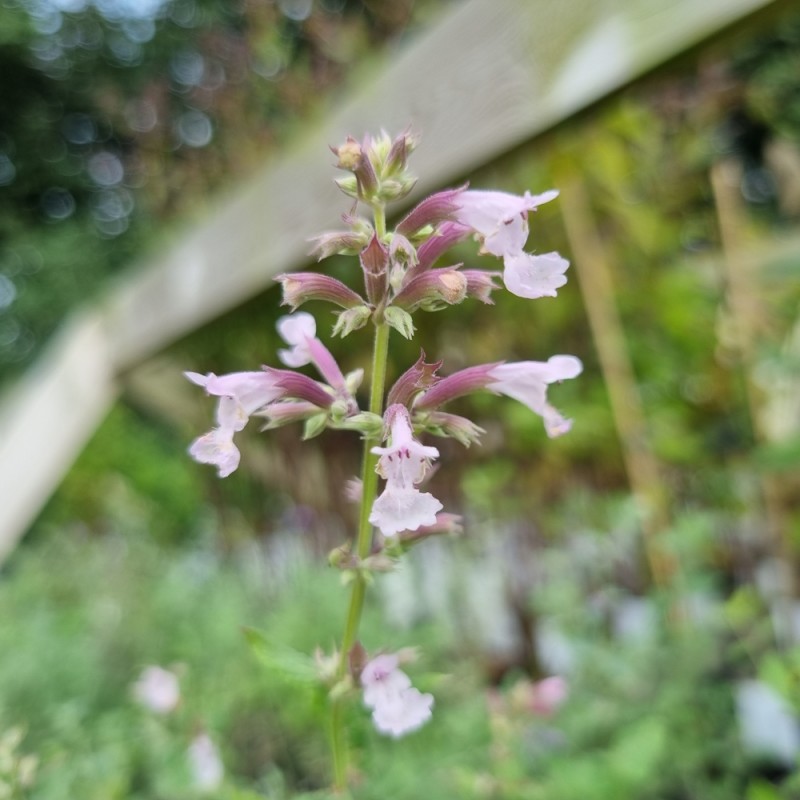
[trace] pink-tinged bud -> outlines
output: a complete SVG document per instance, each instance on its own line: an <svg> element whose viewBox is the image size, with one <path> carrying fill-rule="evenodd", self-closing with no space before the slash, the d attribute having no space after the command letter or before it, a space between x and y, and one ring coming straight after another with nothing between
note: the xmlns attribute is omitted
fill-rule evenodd
<svg viewBox="0 0 800 800"><path fill-rule="evenodd" d="M467 368L441 379L431 388L418 397L413 405L415 409L421 411L429 409L435 409L457 398L485 388L495 380L490 373L503 362L497 362Z"/></svg>
<svg viewBox="0 0 800 800"><path fill-rule="evenodd" d="M416 363L400 376L390 390L387 399L387 405L391 406L396 404L408 406L418 393L432 387L437 380L436 373L441 366L442 362L425 363L425 353L423 351Z"/></svg>
<svg viewBox="0 0 800 800"><path fill-rule="evenodd" d="M407 265L415 265L418 261L417 251L408 239L401 234L395 233L392 238L389 250L389 257L392 262Z"/></svg>
<svg viewBox="0 0 800 800"><path fill-rule="evenodd" d="M409 134L408 132L403 132L394 139L385 161L384 170L386 175L391 175L406 169L408 156L416 143Z"/></svg>
<svg viewBox="0 0 800 800"><path fill-rule="evenodd" d="M394 305L412 312L418 308L429 311L439 310L445 306L459 303L465 299L467 291L467 279L458 269L451 267L434 270L429 270L417 276L407 283L392 301Z"/></svg>
<svg viewBox="0 0 800 800"><path fill-rule="evenodd" d="M325 390L322 385L305 375L289 370L282 370L264 366L264 371L275 380L276 385L284 390L284 397L304 400L320 408L329 408L334 401L334 397Z"/></svg>
<svg viewBox="0 0 800 800"><path fill-rule="evenodd" d="M357 140L350 136L348 136L344 143L337 148L331 147L332 152L337 156L337 168L354 171L358 168L363 156L363 152L361 144Z"/></svg>
<svg viewBox="0 0 800 800"><path fill-rule="evenodd" d="M360 261L365 277L365 283L368 297L371 302L376 305L382 301L386 294L388 283L389 252L374 234L369 244L360 254Z"/></svg>
<svg viewBox="0 0 800 800"><path fill-rule="evenodd" d="M426 526L421 526L415 531L409 531L401 532L397 537L400 543L407 545L415 544L420 541L435 535L460 535L463 531L462 519L461 515L454 514L446 512L441 512L436 515L436 520L434 524Z"/></svg>
<svg viewBox="0 0 800 800"><path fill-rule="evenodd" d="M454 220L460 207L458 199L467 186L455 189L445 190L434 194L420 202L396 227L396 231L405 236L411 236L424 227L430 225L435 225L446 220Z"/></svg>
<svg viewBox="0 0 800 800"><path fill-rule="evenodd" d="M267 422L261 429L262 431L280 427L287 424L304 421L320 412L319 406L306 401L279 401L268 406L254 415L266 418Z"/></svg>
<svg viewBox="0 0 800 800"><path fill-rule="evenodd" d="M308 300L320 300L332 303L346 309L363 305L364 301L359 295L340 281L324 274L308 272L281 274L275 278L282 284L283 296L283 304L291 307L293 311Z"/></svg>
<svg viewBox="0 0 800 800"><path fill-rule="evenodd" d="M433 235L417 248L419 262L416 269L420 272L431 268L437 259L453 246L467 238L472 232L470 228L459 223L446 221L439 226Z"/></svg>
<svg viewBox="0 0 800 800"><path fill-rule="evenodd" d="M371 226L360 220L362 224L356 229L348 231L332 231L324 233L310 239L314 243L310 255L316 255L318 261L335 254L348 255L356 255L364 248L369 241L373 232Z"/></svg>
<svg viewBox="0 0 800 800"><path fill-rule="evenodd" d="M441 411L431 411L415 417L415 423L422 425L427 432L437 435L455 439L464 446L469 447L472 443L480 444L480 436L486 431L467 418L462 416Z"/></svg>
<svg viewBox="0 0 800 800"><path fill-rule="evenodd" d="M500 273L480 270L463 270L462 273L466 279L467 283L466 296L475 298L486 304L494 305L494 301L491 298L491 292L502 287L494 281L499 277Z"/></svg>

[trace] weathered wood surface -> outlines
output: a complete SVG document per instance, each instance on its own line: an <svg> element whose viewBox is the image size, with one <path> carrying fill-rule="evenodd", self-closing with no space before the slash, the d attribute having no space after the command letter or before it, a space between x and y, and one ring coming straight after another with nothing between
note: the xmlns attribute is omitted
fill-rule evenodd
<svg viewBox="0 0 800 800"><path fill-rule="evenodd" d="M110 290L97 309L78 313L37 367L0 409L0 556L13 546L105 412L114 394L114 375L138 364L176 339L266 288L275 274L299 267L307 260L308 237L337 223L343 200L331 182L331 157L326 145L371 130L397 131L409 124L424 137L413 164L420 177L418 195L453 181L545 130L733 22L772 4L771 0L471 0L452 6L435 25L376 67L376 77L331 108L304 138L285 150L194 229L184 233Z"/></svg>

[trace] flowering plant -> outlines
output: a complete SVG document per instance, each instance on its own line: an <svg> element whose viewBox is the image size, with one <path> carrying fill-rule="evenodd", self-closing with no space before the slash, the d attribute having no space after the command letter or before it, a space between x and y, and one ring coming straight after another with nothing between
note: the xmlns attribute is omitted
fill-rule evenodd
<svg viewBox="0 0 800 800"><path fill-rule="evenodd" d="M392 139L385 135L360 141L351 138L334 150L338 167L348 173L336 183L356 204L343 218L345 229L321 234L315 239L314 251L320 259L335 254L358 256L364 286L362 295L332 277L312 271L280 275L284 302L294 312L278 321L278 332L288 346L277 354L286 369L269 368L220 376L186 372L187 378L218 399L215 428L192 442L189 453L198 461L215 466L221 478L236 470L240 456L234 438L254 415L264 420L266 429L303 421L305 439L331 428L358 431L364 440L362 475L353 493L360 502L359 526L353 540L331 553L331 563L346 572L351 593L343 635L336 653L317 656L318 672L329 687L334 786L343 791L349 782L342 704L360 689L378 732L399 738L429 721L434 698L415 689L400 665L410 654L379 651L369 655L357 639L367 586L374 572L386 571L412 546L433 535L460 530L459 516L443 511L443 504L423 487L439 449L418 440L424 434L455 439L466 446L478 441L483 431L469 419L442 409L454 399L483 389L512 397L542 417L547 434L552 437L568 432L572 423L547 402L547 386L579 375L582 362L570 355L556 355L543 362L487 363L440 376L441 362L426 362L424 353L386 390L387 355L391 329L408 339L414 338L414 313L437 311L471 298L492 305L492 293L500 288L499 277L510 292L525 298L555 297L569 263L555 252L536 255L525 251L529 214L558 195L556 191L518 196L496 191L476 191L463 187L440 191L421 201L389 232L386 225L386 204L406 197L415 184L406 164L417 140L406 132ZM339 308L333 333L343 338L371 324L374 338L368 406L360 407L356 394L364 375L363 369L345 375L319 337L313 316L295 309L311 299L327 301ZM503 260L503 273L437 264L453 245L474 235L482 251ZM321 378L316 381L295 369L311 364ZM371 211L369 219L357 213L363 206ZM379 477L386 483L378 494Z"/></svg>

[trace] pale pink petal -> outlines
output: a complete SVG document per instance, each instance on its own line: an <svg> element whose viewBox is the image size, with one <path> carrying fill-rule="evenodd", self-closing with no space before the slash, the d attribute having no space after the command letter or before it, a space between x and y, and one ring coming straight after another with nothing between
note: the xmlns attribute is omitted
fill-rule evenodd
<svg viewBox="0 0 800 800"><path fill-rule="evenodd" d="M289 346L293 346L304 343L307 338L312 338L316 336L316 324L313 316L305 312L298 312L293 314L284 316L278 320L276 325L279 334Z"/></svg>
<svg viewBox="0 0 800 800"><path fill-rule="evenodd" d="M422 694L416 688L410 687L393 696L374 708L372 716L376 729L380 732L397 738L417 730L431 718L434 699L431 694Z"/></svg>
<svg viewBox="0 0 800 800"><path fill-rule="evenodd" d="M521 251L508 253L504 257L505 270L502 276L507 289L517 296L532 299L547 296L557 296L556 289L568 282L564 274L570 263L555 252L539 255L529 254Z"/></svg>
<svg viewBox="0 0 800 800"><path fill-rule="evenodd" d="M216 428L196 439L189 448L189 454L200 463L211 464L217 467L219 477L224 478L231 474L238 466L240 459L240 453L233 441L233 430L224 428Z"/></svg>
<svg viewBox="0 0 800 800"><path fill-rule="evenodd" d="M391 536L406 530L416 530L422 525L435 525L437 512L442 511L443 505L429 493L422 493L415 489L394 488L388 483L384 493L375 500L369 519L370 523L378 527L384 536Z"/></svg>
<svg viewBox="0 0 800 800"><path fill-rule="evenodd" d="M547 434L552 437L566 433L571 427L571 422L546 402L547 386L551 383L575 377L581 373L582 367L581 361L573 356L559 355L551 357L547 362L518 362L496 365L489 374L493 381L487 384L487 388L515 399L527 406L533 411L543 417Z"/></svg>

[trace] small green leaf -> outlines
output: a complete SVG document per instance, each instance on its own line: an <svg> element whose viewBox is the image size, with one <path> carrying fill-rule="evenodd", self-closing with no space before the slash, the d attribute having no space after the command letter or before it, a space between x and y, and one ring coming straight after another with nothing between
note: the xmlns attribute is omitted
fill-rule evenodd
<svg viewBox="0 0 800 800"><path fill-rule="evenodd" d="M301 686L308 686L318 683L317 668L312 658L292 648L274 642L260 631L244 626L243 632L247 641L256 657L268 671L276 677Z"/></svg>
<svg viewBox="0 0 800 800"><path fill-rule="evenodd" d="M302 438L304 441L316 437L324 431L327 425L328 417L327 413L320 413L311 417L305 422L303 432Z"/></svg>
<svg viewBox="0 0 800 800"><path fill-rule="evenodd" d="M413 321L410 314L404 310L396 306L390 306L385 310L384 315L386 322L408 340L413 339L414 329Z"/></svg>

